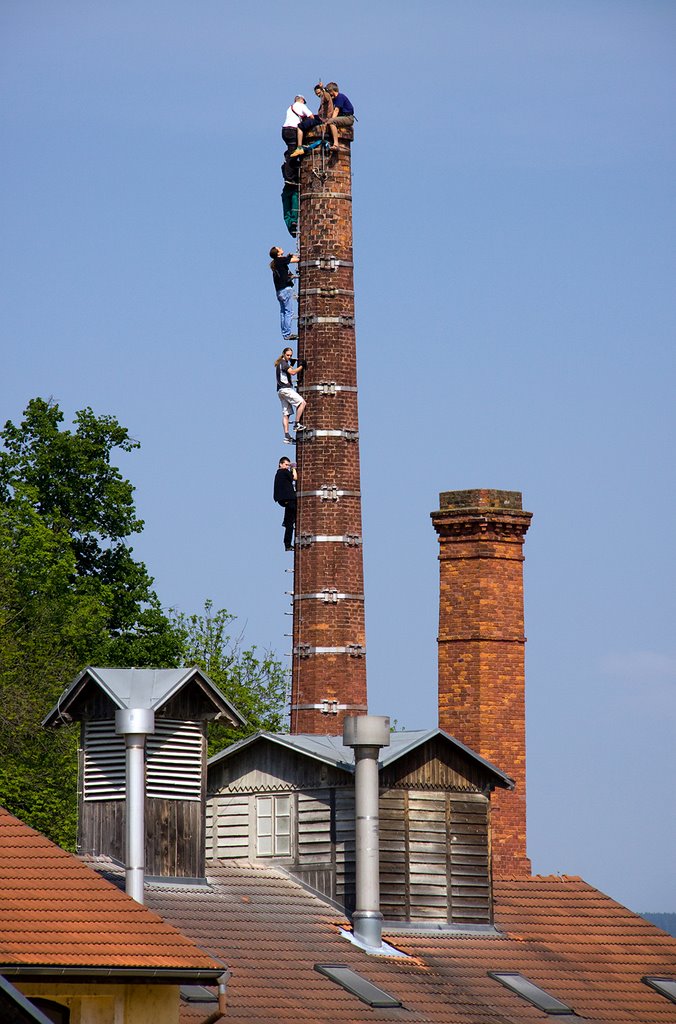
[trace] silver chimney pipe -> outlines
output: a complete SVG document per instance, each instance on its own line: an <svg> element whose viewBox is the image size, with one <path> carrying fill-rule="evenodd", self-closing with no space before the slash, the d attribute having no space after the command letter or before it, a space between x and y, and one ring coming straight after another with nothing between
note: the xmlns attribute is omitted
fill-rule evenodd
<svg viewBox="0 0 676 1024"><path fill-rule="evenodd" d="M354 748L355 766L356 868L356 907L353 917L353 933L355 940L369 947L378 948L382 947L382 914L380 910L379 857L379 781L378 760L380 749L390 744L390 720L388 716L346 716L343 726L343 744Z"/></svg>
<svg viewBox="0 0 676 1024"><path fill-rule="evenodd" d="M154 733L154 711L146 708L118 709L115 714L116 734L125 736L126 754L126 851L125 886L127 894L139 903L144 903L145 833L145 736Z"/></svg>

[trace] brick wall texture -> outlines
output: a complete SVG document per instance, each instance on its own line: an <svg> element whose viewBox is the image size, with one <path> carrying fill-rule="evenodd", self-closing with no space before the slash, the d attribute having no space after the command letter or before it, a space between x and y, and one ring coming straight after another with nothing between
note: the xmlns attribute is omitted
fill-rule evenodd
<svg viewBox="0 0 676 1024"><path fill-rule="evenodd" d="M439 726L511 776L515 782L515 791L496 790L491 797L493 871L496 877L516 877L531 874L526 851L525 682L523 594L523 540L532 516L521 508L521 493L489 490L447 492L440 495L440 509L431 515L439 539L440 595L438 650Z"/></svg>
<svg viewBox="0 0 676 1024"><path fill-rule="evenodd" d="M298 355L309 363L300 389L308 403L304 416L307 432L298 435L297 452L299 498L294 561L294 594L291 732L342 735L343 717L366 712L365 626L358 423L357 376L354 313L350 131L343 131L338 156L312 151L303 158L301 172L299 233L300 237ZM314 648L345 648L349 653L314 652ZM331 590L336 598L315 596ZM324 436L316 431L347 432ZM315 537L342 538L316 541ZM321 705L326 711L307 705Z"/></svg>

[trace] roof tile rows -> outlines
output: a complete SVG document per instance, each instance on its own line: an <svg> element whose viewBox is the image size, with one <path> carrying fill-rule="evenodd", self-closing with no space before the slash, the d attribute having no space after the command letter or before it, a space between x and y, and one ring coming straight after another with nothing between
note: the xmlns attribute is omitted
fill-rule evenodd
<svg viewBox="0 0 676 1024"><path fill-rule="evenodd" d="M676 941L577 878L537 878L496 882L496 935L386 929L385 939L411 959L370 956L341 937L338 928L347 926L343 916L278 870L242 865L209 869L209 887L153 885L147 888L148 903L207 950L226 961L233 974L228 986L228 1019L258 1024L272 1020L300 1024L352 1024L362 1021L425 1021L441 1024L523 1024L552 1019L488 976L487 971L517 971L573 1007L579 1017L598 1024L664 1024L676 1022L676 1006L640 982L644 974L676 976ZM348 965L369 981L401 1000L405 1009L373 1009L313 969L316 963ZM193 1004L182 1007L182 1024L203 1020L206 1007Z"/></svg>
<svg viewBox="0 0 676 1024"><path fill-rule="evenodd" d="M99 967L137 969L183 969L214 970L220 966L190 940L156 914L134 901L80 861L0 808L0 969L16 966Z"/></svg>
<svg viewBox="0 0 676 1024"><path fill-rule="evenodd" d="M597 1024L675 1024L676 1006L641 982L643 975L676 977L676 941L577 878L535 878L495 882L497 934L386 929L385 938L407 958L370 956L341 937L339 929L348 925L342 914L300 886L280 870L248 865L211 867L208 886L156 884L146 886L147 901L154 911L133 902L104 878L0 809L0 971L28 965L63 967L214 969L224 959L233 973L228 988L228 1019L258 1024L272 1020L297 1024L357 1024L362 1021L427 1021L431 1024L526 1024L551 1018L488 976L488 971L517 972L574 1008L578 1017ZM344 964L403 1003L403 1008L372 1008L313 969L318 964ZM195 1002L182 1007L182 1024L202 1021L212 1008Z"/></svg>

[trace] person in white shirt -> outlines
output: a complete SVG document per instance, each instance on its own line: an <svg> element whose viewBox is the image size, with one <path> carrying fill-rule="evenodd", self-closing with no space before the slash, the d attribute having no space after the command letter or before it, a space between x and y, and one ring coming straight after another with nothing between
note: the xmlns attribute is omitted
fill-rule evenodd
<svg viewBox="0 0 676 1024"><path fill-rule="evenodd" d="M282 419L284 434L284 443L291 444L295 443L289 432L289 417L295 409L295 427L297 431L304 429L304 425L300 422L307 403L294 388L294 377L300 374L299 381L306 366L305 361L297 362L290 347L286 347L275 362L277 394L282 405Z"/></svg>
<svg viewBox="0 0 676 1024"><path fill-rule="evenodd" d="M295 96L294 101L287 110L285 120L282 129L282 137L287 146L288 150L302 147L303 135L300 125L303 118L313 118L312 112L306 105L305 97L299 94Z"/></svg>

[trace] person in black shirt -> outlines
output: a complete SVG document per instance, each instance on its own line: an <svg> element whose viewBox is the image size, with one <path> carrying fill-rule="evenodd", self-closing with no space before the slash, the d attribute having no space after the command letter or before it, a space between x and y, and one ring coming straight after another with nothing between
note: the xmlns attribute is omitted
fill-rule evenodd
<svg viewBox="0 0 676 1024"><path fill-rule="evenodd" d="M292 340L297 338L297 334L292 333L292 318L293 288L289 265L299 261L298 255L292 254L285 255L284 250L279 247L273 246L269 254L271 258L270 266L273 276L273 281L280 309L281 332L284 340Z"/></svg>
<svg viewBox="0 0 676 1024"><path fill-rule="evenodd" d="M296 469L287 457L282 457L279 461L279 467L275 475L273 493L274 501L281 505L285 509L283 521L284 531L284 545L286 551L293 550L293 536L296 520L297 499L295 486L297 477Z"/></svg>

